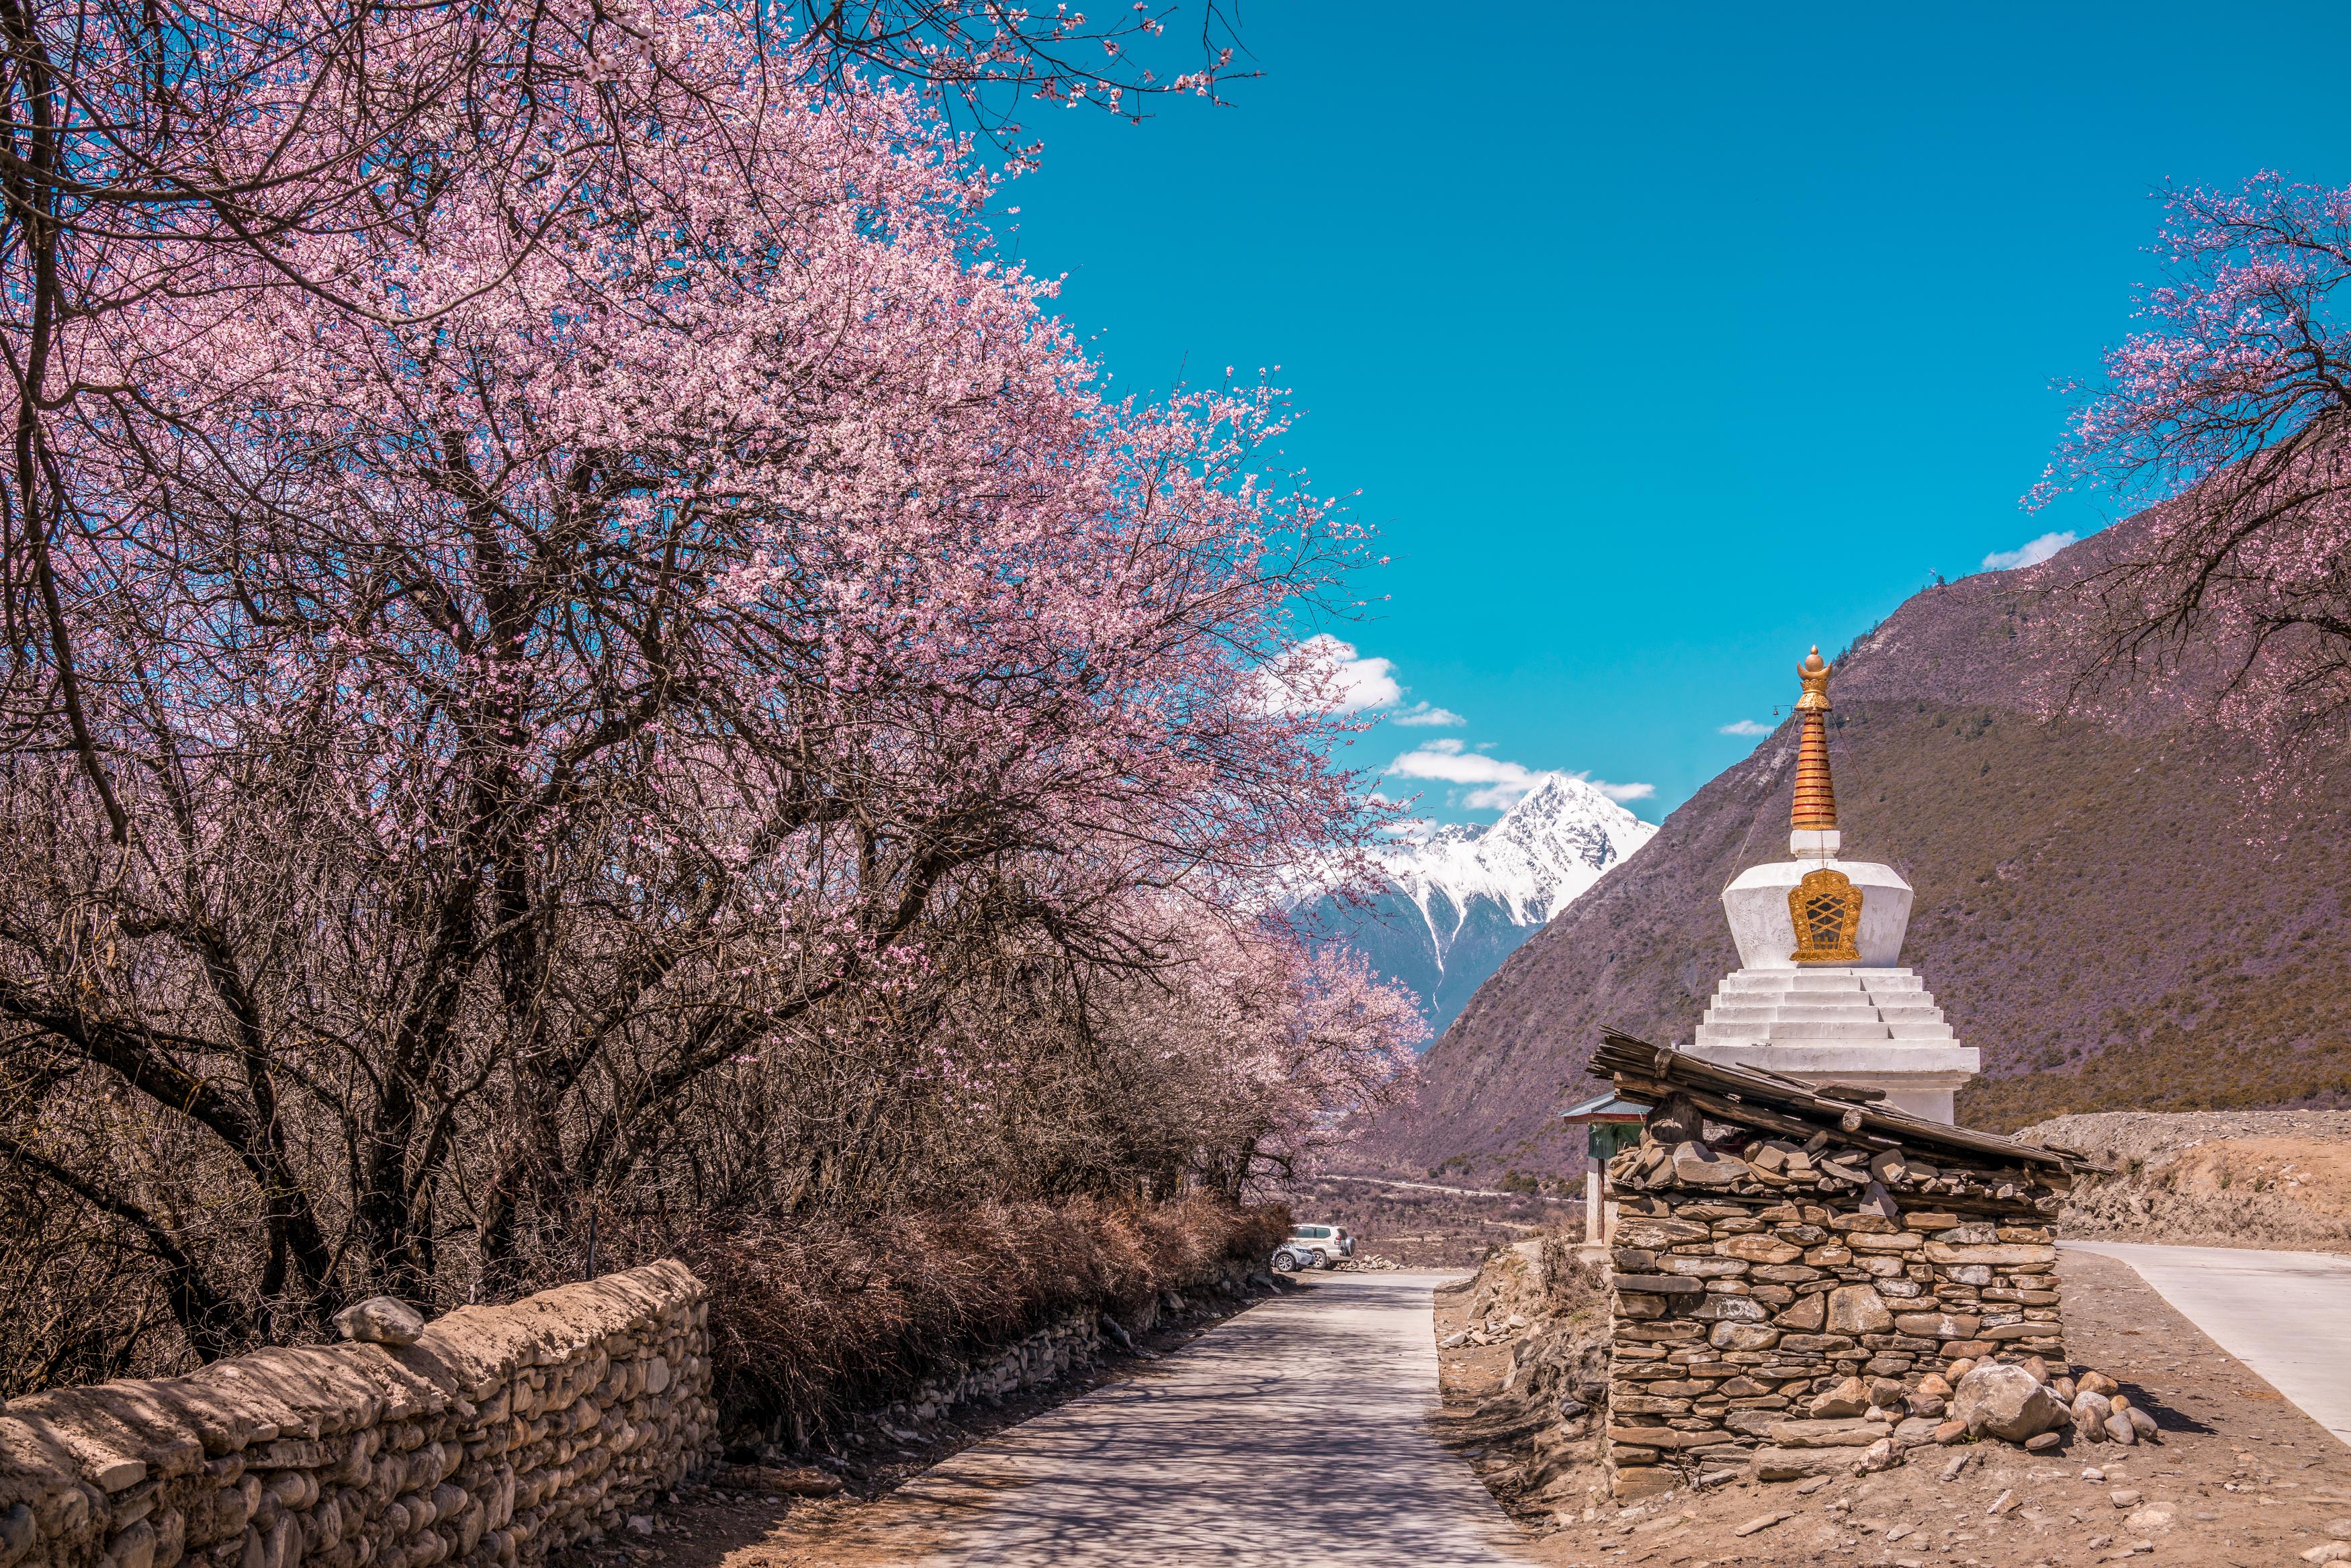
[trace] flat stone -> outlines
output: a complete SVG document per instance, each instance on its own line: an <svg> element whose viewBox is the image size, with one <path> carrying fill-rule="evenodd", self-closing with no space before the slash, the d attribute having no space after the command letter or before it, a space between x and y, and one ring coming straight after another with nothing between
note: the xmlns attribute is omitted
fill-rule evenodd
<svg viewBox="0 0 2351 1568"><path fill-rule="evenodd" d="M1928 1262L1939 1264L1979 1264L1997 1268L2055 1262L2054 1246L2032 1244L2006 1244L1957 1245L1938 1240L1929 1240L1924 1244Z"/></svg>
<svg viewBox="0 0 2351 1568"><path fill-rule="evenodd" d="M1701 1279L1735 1277L1745 1273L1751 1265L1737 1257L1713 1256L1667 1255L1657 1260L1660 1272Z"/></svg>
<svg viewBox="0 0 2351 1568"><path fill-rule="evenodd" d="M1803 1265L1792 1263L1788 1264L1757 1265L1750 1272L1749 1278L1781 1284L1793 1284L1808 1282L1823 1278L1822 1270Z"/></svg>
<svg viewBox="0 0 2351 1568"><path fill-rule="evenodd" d="M1762 1304L1744 1296L1721 1294L1709 1296L1690 1312L1689 1316L1697 1321L1753 1323L1765 1321L1767 1314Z"/></svg>
<svg viewBox="0 0 2351 1568"><path fill-rule="evenodd" d="M1853 1463L1852 1450L1841 1449L1792 1449L1774 1446L1757 1449L1752 1463L1755 1479L1764 1482L1797 1480L1824 1475L1843 1474Z"/></svg>
<svg viewBox="0 0 2351 1568"><path fill-rule="evenodd" d="M1740 1259L1749 1262L1771 1265L1790 1263L1802 1256L1802 1249L1777 1238L1763 1234L1745 1234L1717 1242L1716 1251L1726 1256Z"/></svg>
<svg viewBox="0 0 2351 1568"><path fill-rule="evenodd" d="M1708 1344L1717 1349L1737 1351L1758 1351L1772 1347L1781 1338L1780 1331L1763 1324L1734 1322L1718 1322L1708 1336Z"/></svg>
<svg viewBox="0 0 2351 1568"><path fill-rule="evenodd" d="M1831 1230L1851 1236L1855 1234L1884 1234L1896 1231L1898 1228L1894 1220L1876 1213L1857 1212L1834 1215L1827 1221Z"/></svg>
<svg viewBox="0 0 2351 1568"><path fill-rule="evenodd" d="M1620 1427L1612 1425L1607 1429L1610 1442L1668 1449L1698 1449L1715 1446L1722 1442L1724 1434L1719 1429L1684 1431L1664 1427Z"/></svg>
<svg viewBox="0 0 2351 1568"><path fill-rule="evenodd" d="M1848 1376L1833 1387L1815 1396L1807 1407L1809 1415L1815 1419L1849 1419L1861 1417L1869 1409L1871 1404L1869 1386L1857 1376Z"/></svg>
<svg viewBox="0 0 2351 1568"><path fill-rule="evenodd" d="M1887 1434L1884 1423L1866 1418L1784 1420L1771 1423L1766 1430L1772 1443L1792 1449L1834 1447L1866 1447Z"/></svg>
<svg viewBox="0 0 2351 1568"><path fill-rule="evenodd" d="M1897 1314L1893 1323L1897 1332L1908 1335L1942 1340L1974 1339L1981 1326L1981 1318L1970 1315L1941 1314Z"/></svg>
<svg viewBox="0 0 2351 1568"><path fill-rule="evenodd" d="M1921 1249L1928 1243L1917 1232L1902 1231L1891 1234L1853 1233L1846 1236L1845 1244L1857 1253L1891 1253L1907 1252Z"/></svg>
<svg viewBox="0 0 2351 1568"><path fill-rule="evenodd" d="M1794 1302L1776 1314L1774 1320L1782 1329L1809 1333L1822 1329L1825 1321L1825 1299L1823 1293L1814 1293Z"/></svg>
<svg viewBox="0 0 2351 1568"><path fill-rule="evenodd" d="M1842 1286L1828 1293L1827 1327L1831 1333L1844 1334L1881 1334L1893 1326L1893 1316L1881 1297L1868 1285Z"/></svg>
<svg viewBox="0 0 2351 1568"><path fill-rule="evenodd" d="M1618 1291L1665 1296L1703 1293L1704 1286L1700 1280L1686 1276L1663 1274L1630 1274L1615 1276L1614 1282Z"/></svg>
<svg viewBox="0 0 2351 1568"><path fill-rule="evenodd" d="M1663 1251L1677 1244L1710 1240L1712 1232L1708 1225L1661 1216L1620 1220L1614 1237L1617 1246L1639 1250Z"/></svg>
<svg viewBox="0 0 2351 1568"><path fill-rule="evenodd" d="M1715 1152L1700 1143L1690 1141L1675 1145L1671 1158L1671 1171L1675 1181L1689 1186L1724 1187L1750 1178L1750 1168L1744 1161Z"/></svg>

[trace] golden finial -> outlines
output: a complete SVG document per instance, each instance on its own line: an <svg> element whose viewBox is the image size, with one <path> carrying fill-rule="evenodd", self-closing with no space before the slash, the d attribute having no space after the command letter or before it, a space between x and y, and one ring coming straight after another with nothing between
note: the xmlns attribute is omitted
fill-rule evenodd
<svg viewBox="0 0 2351 1568"><path fill-rule="evenodd" d="M1796 705L1799 711L1816 709L1825 711L1830 706L1827 695L1827 687L1834 668L1823 659L1816 645L1812 648L1807 659L1797 667L1802 688L1802 695Z"/></svg>
<svg viewBox="0 0 2351 1568"><path fill-rule="evenodd" d="M1827 689L1833 668L1813 646L1808 658L1798 668L1803 692L1795 706L1802 725L1792 814L1792 827L1798 832L1835 830L1837 822L1825 738L1825 717L1830 709Z"/></svg>

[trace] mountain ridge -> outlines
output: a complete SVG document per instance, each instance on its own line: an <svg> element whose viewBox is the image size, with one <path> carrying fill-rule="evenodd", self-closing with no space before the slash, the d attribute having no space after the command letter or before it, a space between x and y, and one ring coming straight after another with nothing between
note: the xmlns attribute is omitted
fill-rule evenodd
<svg viewBox="0 0 2351 1568"><path fill-rule="evenodd" d="M1511 951L1616 866L1639 850L1657 831L1584 778L1558 773L1546 777L1489 825L1447 825L1372 854L1386 885L1348 905L1325 898L1309 912L1311 926L1343 938L1364 952L1378 971L1413 988L1436 1030L1450 1023L1458 1007Z"/></svg>

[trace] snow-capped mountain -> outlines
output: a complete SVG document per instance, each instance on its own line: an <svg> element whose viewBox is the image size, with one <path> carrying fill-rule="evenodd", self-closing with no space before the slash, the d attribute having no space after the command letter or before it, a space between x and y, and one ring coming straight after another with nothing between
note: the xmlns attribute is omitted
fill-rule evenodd
<svg viewBox="0 0 2351 1568"><path fill-rule="evenodd" d="M1365 908L1348 909L1328 899L1313 917L1322 928L1354 942L1380 970L1417 992L1433 1027L1440 1033L1505 957L1613 867L1642 846L1656 831L1584 779L1553 774L1489 826L1447 826L1383 852L1378 857L1390 885Z"/></svg>

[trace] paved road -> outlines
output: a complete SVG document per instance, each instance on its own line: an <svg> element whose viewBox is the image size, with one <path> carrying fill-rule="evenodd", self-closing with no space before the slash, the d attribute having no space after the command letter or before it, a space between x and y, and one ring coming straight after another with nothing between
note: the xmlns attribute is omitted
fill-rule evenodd
<svg viewBox="0 0 2351 1568"><path fill-rule="evenodd" d="M2123 1261L2201 1331L2346 1443L2351 1445L2351 1259L2325 1253L2069 1241L2068 1249L2100 1253Z"/></svg>
<svg viewBox="0 0 2351 1568"><path fill-rule="evenodd" d="M964 1452L897 1494L901 1502L929 1512L930 1563L1053 1568L1348 1564L1348 1568L1499 1568L1520 1561L1510 1553L1515 1531L1461 1459L1437 1445L1426 1426L1437 1402L1437 1365L1431 1330L1431 1291L1445 1276L1378 1273L1316 1276L1308 1291L1263 1303L1129 1381L1106 1386Z"/></svg>

